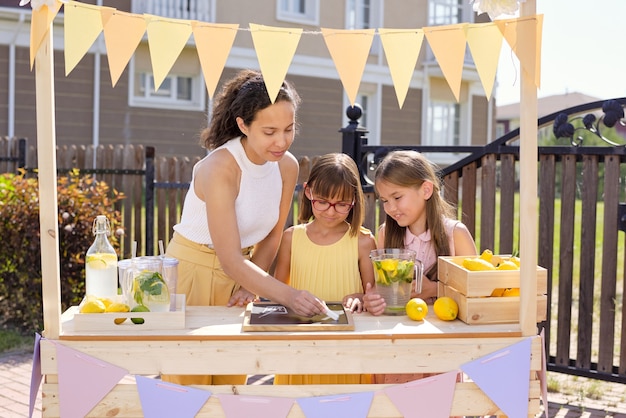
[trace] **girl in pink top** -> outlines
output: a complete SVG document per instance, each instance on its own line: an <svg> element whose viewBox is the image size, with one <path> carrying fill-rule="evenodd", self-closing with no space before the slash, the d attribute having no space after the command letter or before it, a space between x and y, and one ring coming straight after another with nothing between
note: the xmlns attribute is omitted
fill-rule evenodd
<svg viewBox="0 0 626 418"><path fill-rule="evenodd" d="M419 297L432 304L437 296L437 257L447 255L476 255L477 251L473 238L465 225L456 219L453 207L446 202L441 195L440 180L432 163L420 153L413 151L393 151L382 160L375 173L375 188L386 214L385 223L379 228L377 243L379 248L408 248L416 251L417 257L423 262L425 275L427 280L423 279L422 292L411 297ZM373 316L382 314L386 305L384 299L368 284L364 298L364 306Z"/></svg>

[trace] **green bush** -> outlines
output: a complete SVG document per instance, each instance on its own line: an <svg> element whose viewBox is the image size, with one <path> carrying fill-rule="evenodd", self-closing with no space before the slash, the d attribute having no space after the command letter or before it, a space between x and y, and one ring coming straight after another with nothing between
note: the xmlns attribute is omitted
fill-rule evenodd
<svg viewBox="0 0 626 418"><path fill-rule="evenodd" d="M21 174L4 174L0 176L0 228L2 235L0 246L0 323L1 327L18 329L24 332L41 330L43 326L39 208L38 180ZM84 255L95 238L92 233L93 221L97 215L106 215L110 221L112 233L108 240L119 253L119 236L124 232L120 226L121 216L114 208L114 204L125 196L111 189L106 183L97 181L90 175L81 177L76 170L58 179L59 243L62 310L79 303L84 294L85 282Z"/></svg>

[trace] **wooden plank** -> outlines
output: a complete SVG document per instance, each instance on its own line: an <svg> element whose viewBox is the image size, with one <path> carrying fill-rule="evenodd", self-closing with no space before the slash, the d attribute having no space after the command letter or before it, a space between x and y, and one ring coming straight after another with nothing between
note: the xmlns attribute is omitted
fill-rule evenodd
<svg viewBox="0 0 626 418"><path fill-rule="evenodd" d="M444 199L450 204L458 210L458 202L459 180L459 175L458 171L455 171L444 177L443 182L443 187Z"/></svg>
<svg viewBox="0 0 626 418"><path fill-rule="evenodd" d="M502 254L512 254L514 249L519 251L519 242L513 242L514 230L514 225L516 224L515 207L515 193L517 189L515 182L515 156L512 154L500 154L500 218L500 239L498 252Z"/></svg>
<svg viewBox="0 0 626 418"><path fill-rule="evenodd" d="M467 227L470 233L476 238L476 174L477 166L474 161L463 168L462 179L462 199L461 203L462 209L461 220Z"/></svg>
<svg viewBox="0 0 626 418"><path fill-rule="evenodd" d="M571 307L573 279L573 258L576 188L576 155L565 155L562 159L562 178L560 226L560 239L558 299L557 330L556 364L569 367L571 325L572 321Z"/></svg>
<svg viewBox="0 0 626 418"><path fill-rule="evenodd" d="M495 250L495 226L496 210L495 205L496 199L495 195L496 183L496 158L495 154L489 154L482 157L481 168L481 205L480 226L481 230L480 239L480 252L486 249Z"/></svg>
<svg viewBox="0 0 626 418"><path fill-rule="evenodd" d="M604 223L602 247L602 269L600 299L599 339L602 343L598 347L598 372L612 373L614 360L615 324L617 306L616 305L617 270L618 216L620 171L620 162L618 156L607 156L604 162Z"/></svg>
<svg viewBox="0 0 626 418"><path fill-rule="evenodd" d="M582 203L581 222L581 236L579 282L578 324L577 329L577 344L576 365L587 370L591 367L591 349L593 337L593 323L595 268L596 224L596 211L598 187L598 157L585 155L582 160L582 177L581 198Z"/></svg>
<svg viewBox="0 0 626 418"><path fill-rule="evenodd" d="M550 155L542 154L539 161L540 167L539 167L541 182L539 186L539 229L538 252L538 265L547 268L547 288L551 290L547 294L547 320L544 324L546 344L546 352L550 353L551 315L552 294L553 288L552 284L554 233L554 226L555 210L554 206L555 196L555 180L556 176L555 161L555 155Z"/></svg>

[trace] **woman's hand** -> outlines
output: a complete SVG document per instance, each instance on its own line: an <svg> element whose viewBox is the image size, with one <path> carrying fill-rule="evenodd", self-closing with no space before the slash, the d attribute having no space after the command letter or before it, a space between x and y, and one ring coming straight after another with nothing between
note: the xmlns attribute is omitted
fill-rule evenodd
<svg viewBox="0 0 626 418"><path fill-rule="evenodd" d="M243 288L239 288L231 297L227 305L229 307L234 306L238 306L242 307L247 305L248 303L256 301L258 299L257 296Z"/></svg>
<svg viewBox="0 0 626 418"><path fill-rule="evenodd" d="M317 298L308 291L292 289L288 306L290 308L298 315L308 317L326 313L326 307L325 303Z"/></svg>
<svg viewBox="0 0 626 418"><path fill-rule="evenodd" d="M364 305L362 300L363 298L363 294L357 293L355 294L348 295L343 298L342 303L345 309L347 309L352 312L360 313L364 311Z"/></svg>
<svg viewBox="0 0 626 418"><path fill-rule="evenodd" d="M366 290L363 299L364 307L367 311L373 315L377 316L382 314L386 306L386 303L383 297L368 283L366 286Z"/></svg>

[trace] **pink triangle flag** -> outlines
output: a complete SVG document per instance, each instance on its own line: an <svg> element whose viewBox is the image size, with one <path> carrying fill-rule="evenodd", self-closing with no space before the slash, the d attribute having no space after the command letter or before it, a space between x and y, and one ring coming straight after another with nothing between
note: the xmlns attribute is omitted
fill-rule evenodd
<svg viewBox="0 0 626 418"><path fill-rule="evenodd" d="M458 375L458 371L453 371L393 386L384 389L385 393L404 417L449 418L452 406L456 383ZM420 405L423 407L416 407Z"/></svg>
<svg viewBox="0 0 626 418"><path fill-rule="evenodd" d="M294 399L290 398L239 395L220 394L215 395L220 401L226 418L254 417L257 418L277 418L286 417L289 413L294 403Z"/></svg>
<svg viewBox="0 0 626 418"><path fill-rule="evenodd" d="M526 338L518 343L463 365L460 367L499 408L510 418L524 418L528 417L530 367L531 357L531 338Z"/></svg>
<svg viewBox="0 0 626 418"><path fill-rule="evenodd" d="M136 376L136 382L141 402L143 415L147 418L170 417L187 417L194 418L199 411L211 396L211 392L187 386L183 386L162 381L159 379L155 379L142 376Z"/></svg>
<svg viewBox="0 0 626 418"><path fill-rule="evenodd" d="M34 406L39 389L42 379L40 351L40 344L41 336L39 333L35 333L35 341L34 346L32 366L31 375L30 394L29 413L29 418L32 417Z"/></svg>
<svg viewBox="0 0 626 418"><path fill-rule="evenodd" d="M124 369L60 344L56 344L58 364L59 399L60 416L66 418L83 417L95 407L128 372Z"/></svg>
<svg viewBox="0 0 626 418"><path fill-rule="evenodd" d="M297 399L298 404L307 418L324 418L331 417L356 418L367 417L373 398L374 392L362 392L360 393L354 393L326 396L302 398Z"/></svg>

